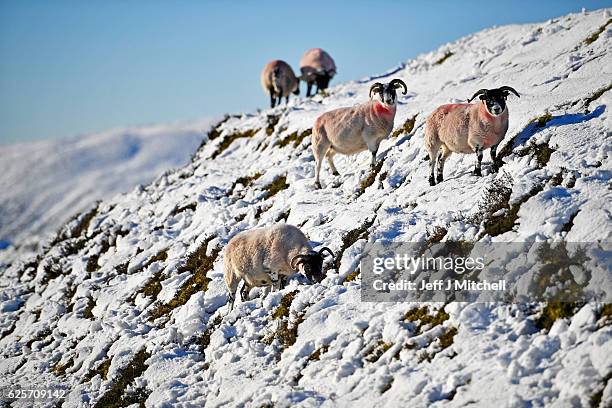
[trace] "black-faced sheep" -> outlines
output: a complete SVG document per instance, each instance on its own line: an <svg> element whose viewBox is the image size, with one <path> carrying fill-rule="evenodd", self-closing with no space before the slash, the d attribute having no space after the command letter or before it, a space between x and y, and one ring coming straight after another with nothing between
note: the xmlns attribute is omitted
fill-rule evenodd
<svg viewBox="0 0 612 408"><path fill-rule="evenodd" d="M393 128L396 111L396 92L397 88L403 87L403 94L407 93L406 83L399 79L394 79L387 84L375 83L371 86L369 93L370 98L368 102L353 107L341 108L324 113L316 119L312 135L312 147L316 163L315 178L315 187L321 188L319 177L323 158L326 157L329 165L334 175L339 175L332 158L336 153L351 155L367 150L371 151L371 165L375 166L378 148L382 140L389 136ZM379 93L380 100L372 99L372 93Z"/></svg>
<svg viewBox="0 0 612 408"><path fill-rule="evenodd" d="M445 160L453 153L476 153L477 161L474 171L474 175L481 176L481 163L484 149L491 148L491 155L493 163L493 168L496 172L499 167L496 156L497 147L506 134L509 123L509 115L506 103L507 96L511 92L520 97L517 91L507 85L496 89L480 89L467 101L469 102L480 95L480 102L475 104L466 103L458 104L447 104L439 107L427 118L425 133L425 146L429 153L430 161L430 173L429 182L432 186L436 184L434 173L436 160L438 164L437 173L437 182L443 181L443 172Z"/></svg>
<svg viewBox="0 0 612 408"><path fill-rule="evenodd" d="M284 278L289 276L300 270L309 280L319 282L325 277L322 268L325 251L333 257L332 251L326 247L322 248L318 252L313 250L308 239L297 227L281 223L270 227L257 229L241 232L231 239L224 250L224 279L229 292L229 310L232 310L235 299L235 294L240 281L245 280L241 293L241 299L245 300L251 288L267 286L282 288Z"/></svg>

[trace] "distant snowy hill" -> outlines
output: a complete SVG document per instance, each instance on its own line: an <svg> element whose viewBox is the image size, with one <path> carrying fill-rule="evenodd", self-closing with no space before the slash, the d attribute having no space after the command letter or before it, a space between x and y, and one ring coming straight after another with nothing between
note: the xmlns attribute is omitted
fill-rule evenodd
<svg viewBox="0 0 612 408"><path fill-rule="evenodd" d="M359 263L366 243L377 241L433 242L444 241L520 242L552 240L609 242L612 234L611 215L612 138L609 113L612 94L612 26L611 9L560 17L540 24L502 26L481 31L409 61L383 75L337 85L322 95L256 113L230 116L216 125L190 163L157 179L145 187L106 200L61 228L34 256L11 262L0 275L0 377L4 385L60 386L67 391L63 407L147 406L266 407L320 406L425 407L572 407L612 405L612 312L610 304L388 303L362 303ZM301 228L316 245L325 244L338 255L321 283L307 285L294 278L285 289L265 295L255 289L227 315L222 248L238 232L284 220ZM438 104L468 99L476 90L504 85L516 87L522 98L509 97L510 127L499 151L503 161L499 174L492 172L486 151L482 177L472 176L474 155L453 155L446 164L444 183L430 187L423 143L424 121ZM367 101L370 84L398 77L406 82L409 93L400 97L394 132L378 151L380 163L372 173L367 153L335 160L341 175L334 178L324 164L321 191L313 188L314 163L309 135L316 117L326 111ZM610 295L609 276L569 275L557 281ZM514 277L512 283L534 276L533 267ZM29 401L17 401L12 407L30 406ZM119 156L129 155L129 146Z"/></svg>
<svg viewBox="0 0 612 408"><path fill-rule="evenodd" d="M0 191L0 242L16 242L23 238L48 233L56 229L71 217L91 206L97 200L130 190L136 185L148 183L164 171L187 163L211 125L212 119L195 123L176 125L167 125L121 129L74 138L7 145L0 145Z"/></svg>

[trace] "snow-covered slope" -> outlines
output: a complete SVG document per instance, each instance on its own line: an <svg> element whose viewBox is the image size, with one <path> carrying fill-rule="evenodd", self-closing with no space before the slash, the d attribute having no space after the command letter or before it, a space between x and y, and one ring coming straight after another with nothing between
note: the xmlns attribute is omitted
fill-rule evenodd
<svg viewBox="0 0 612 408"><path fill-rule="evenodd" d="M93 205L95 201L130 189L139 184L148 183L164 171L187 163L213 122L208 120L195 123L121 129L69 139L44 141L0 146L0 190L0 240L6 244L37 235L47 234L55 230L71 217Z"/></svg>
<svg viewBox="0 0 612 408"><path fill-rule="evenodd" d="M361 303L358 258L368 240L421 241L437 239L517 241L537 240L610 241L610 106L612 74L610 10L565 16L542 24L498 27L473 34L391 71L408 84L409 94L401 98L395 123L398 134L384 142L378 154L383 166L370 178L368 154L338 158L339 178L323 170L323 190L313 190L313 161L307 134L316 116L329 109L363 102L374 78L337 85L324 97L296 100L287 107L228 118L217 126L191 163L145 187L107 201L65 226L37 257L13 264L1 275L0 375L7 384L61 384L69 391L64 407L142 404L149 406L382 406L585 406L612 402L612 329L609 309L597 304L556 306L543 304L429 303ZM305 285L294 279L284 290L259 297L256 289L226 317L221 249L236 232L282 220L301 227L315 244L326 243L339 257L321 284ZM509 99L510 127L501 152L505 164L497 175L485 164L482 179L470 175L475 157L454 155L446 165L446 181L430 188L422 136L425 117L437 104L465 99L480 88L513 85L522 97ZM491 204L491 191L501 184L508 191Z"/></svg>

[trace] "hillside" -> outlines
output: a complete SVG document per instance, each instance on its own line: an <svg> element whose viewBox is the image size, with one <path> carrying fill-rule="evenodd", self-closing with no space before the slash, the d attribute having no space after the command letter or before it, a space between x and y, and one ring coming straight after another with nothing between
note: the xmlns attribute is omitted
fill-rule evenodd
<svg viewBox="0 0 612 408"><path fill-rule="evenodd" d="M286 106L253 114L232 115L216 125L189 164L131 192L103 202L65 225L36 256L11 264L0 277L0 377L8 384L59 384L69 391L63 406L241 406L401 406L604 406L612 402L612 330L609 306L594 303L581 305L470 303L361 303L358 262L365 243L383 240L418 242L448 240L519 242L538 240L610 241L610 108L612 34L611 9L561 17L541 24L504 26L478 32L377 76L333 86L326 96L294 100ZM326 244L338 255L321 284L307 285L294 278L284 290L241 302L226 316L222 248L235 233L282 220L301 227L315 245ZM509 85L521 92L521 99L509 97L510 126L500 150L504 163L499 173L492 173L487 151L481 179L471 175L475 156L453 155L446 164L444 182L430 188L422 134L425 117L439 104L465 100L478 89ZM400 98L394 133L379 149L380 166L370 174L368 153L335 159L341 176L333 178L324 164L321 190L313 189L313 160L308 136L315 118L324 111L365 101L371 83L397 77L405 81L410 92Z"/></svg>
<svg viewBox="0 0 612 408"><path fill-rule="evenodd" d="M0 146L0 164L4 170L0 174L0 187L3 193L0 197L0 248L12 244L24 245L24 238L30 243L34 243L55 231L77 213L84 211L100 200L131 189L139 184L147 184L166 170L185 165L214 120L204 120L195 123L126 128L65 139L41 141Z"/></svg>

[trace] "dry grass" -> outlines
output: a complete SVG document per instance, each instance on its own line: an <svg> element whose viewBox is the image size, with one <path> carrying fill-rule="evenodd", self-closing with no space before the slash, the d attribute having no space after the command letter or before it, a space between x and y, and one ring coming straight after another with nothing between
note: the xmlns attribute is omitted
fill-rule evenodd
<svg viewBox="0 0 612 408"><path fill-rule="evenodd" d="M394 131L391 135L392 138L395 138L402 134L410 134L414 128L416 120L418 114L416 114L412 117L407 119L402 126Z"/></svg>
<svg viewBox="0 0 612 408"><path fill-rule="evenodd" d="M221 143L218 145L217 149L211 156L212 159L214 159L222 153L236 140L242 138L250 138L254 136L260 129L248 129L244 131L235 131L235 132L225 136Z"/></svg>
<svg viewBox="0 0 612 408"><path fill-rule="evenodd" d="M584 40L584 44L587 45L594 43L605 30L609 24L610 25L612 23L612 19L608 19L606 23L603 25L596 31Z"/></svg>
<svg viewBox="0 0 612 408"><path fill-rule="evenodd" d="M304 131L299 133L296 131L290 134L284 138L276 142L274 146L284 147L291 143L295 149L301 144L304 139L312 134L312 129L307 129Z"/></svg>
<svg viewBox="0 0 612 408"><path fill-rule="evenodd" d="M286 181L287 179L285 175L281 175L275 179L269 184L264 187L264 189L266 192L265 199L268 199L274 196L281 191L286 189L290 186Z"/></svg>
<svg viewBox="0 0 612 408"><path fill-rule="evenodd" d="M203 242L198 249L188 255L184 265L178 268L178 274L189 271L193 273L178 290L174 298L167 303L159 305L150 312L149 320L153 321L160 317L169 315L174 309L183 305L189 300L191 296L198 292L207 290L209 281L210 280L206 275L213 267L221 248L217 247L212 250L210 256L206 254L209 242L215 237L210 237Z"/></svg>
<svg viewBox="0 0 612 408"><path fill-rule="evenodd" d="M549 330L557 319L564 318L569 318L575 314L579 305L575 302L560 302L554 301L552 302L548 302L538 317L535 321L535 325L541 330L545 329Z"/></svg>
<svg viewBox="0 0 612 408"><path fill-rule="evenodd" d="M440 65L446 61L449 58L454 55L454 53L450 51L447 51L441 58L436 61L435 61L433 65Z"/></svg>
<svg viewBox="0 0 612 408"><path fill-rule="evenodd" d="M147 367L145 362L152 355L144 348L137 352L127 366L125 366L114 380L112 387L95 403L94 408L113 408L124 407L136 403L143 406L148 393L139 393L126 395L126 389L133 383L136 378L140 377Z"/></svg>

